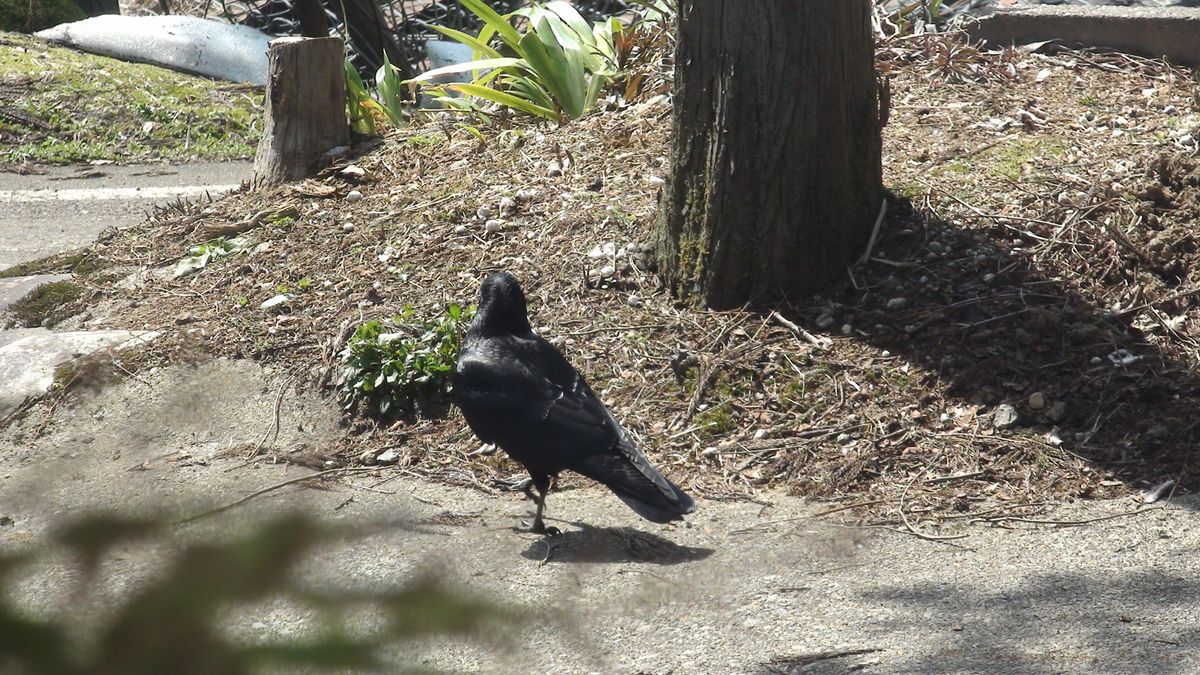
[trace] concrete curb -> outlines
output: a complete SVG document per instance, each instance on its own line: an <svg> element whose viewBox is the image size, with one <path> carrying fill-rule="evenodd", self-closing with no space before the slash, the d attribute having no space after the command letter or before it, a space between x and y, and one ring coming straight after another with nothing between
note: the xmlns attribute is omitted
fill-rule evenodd
<svg viewBox="0 0 1200 675"><path fill-rule="evenodd" d="M1154 58L1167 58L1173 63L1193 65L1200 64L1200 9L1181 8L1087 7L1045 6L1031 9L997 13L964 23L964 28L973 39L982 40L997 46L1019 45L1048 40L1057 40L1069 45L1080 44L1091 47L1109 48Z"/></svg>

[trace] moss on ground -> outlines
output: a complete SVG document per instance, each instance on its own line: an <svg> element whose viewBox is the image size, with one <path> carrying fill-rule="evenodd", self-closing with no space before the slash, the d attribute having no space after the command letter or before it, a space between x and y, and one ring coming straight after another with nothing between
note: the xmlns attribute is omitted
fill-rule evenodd
<svg viewBox="0 0 1200 675"><path fill-rule="evenodd" d="M94 160L141 161L152 159L181 160L223 160L251 157L261 133L262 89L216 81L143 64L134 64L57 47L35 38L11 33L0 34L0 83L20 93L6 100L7 108L45 123L45 129L0 117L0 163L40 162L69 163Z"/></svg>
<svg viewBox="0 0 1200 675"><path fill-rule="evenodd" d="M24 327L52 326L71 315L66 308L84 294L81 286L69 281L59 281L43 284L9 307L10 314Z"/></svg>

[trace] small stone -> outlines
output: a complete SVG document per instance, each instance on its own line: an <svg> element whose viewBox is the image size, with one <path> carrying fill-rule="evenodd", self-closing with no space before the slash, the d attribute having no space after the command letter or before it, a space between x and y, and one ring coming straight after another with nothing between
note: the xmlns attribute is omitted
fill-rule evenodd
<svg viewBox="0 0 1200 675"><path fill-rule="evenodd" d="M285 305L292 300L292 295L284 293L286 294L279 294L261 303L260 308L264 310L268 310Z"/></svg>
<svg viewBox="0 0 1200 675"><path fill-rule="evenodd" d="M491 218L493 214L493 210L488 206L484 205L479 207L476 212L477 217L482 220L487 220Z"/></svg>
<svg viewBox="0 0 1200 675"><path fill-rule="evenodd" d="M823 330L827 330L835 325L836 319L831 314L822 314L817 318L816 323L817 327Z"/></svg>
<svg viewBox="0 0 1200 675"><path fill-rule="evenodd" d="M994 427L998 429L1005 429L1010 428L1016 425L1019 419L1018 413L1015 407L1008 403L997 406L992 415L992 422Z"/></svg>
<svg viewBox="0 0 1200 675"><path fill-rule="evenodd" d="M849 434L845 433L840 433L836 438L836 443L840 445L845 445L853 440Z"/></svg>
<svg viewBox="0 0 1200 675"><path fill-rule="evenodd" d="M614 266L610 265L606 265L600 269L599 274L600 278L607 278L612 276L615 272Z"/></svg>
<svg viewBox="0 0 1200 675"><path fill-rule="evenodd" d="M376 455L374 450L368 450L359 455L359 462L364 465L372 465L376 463Z"/></svg>
<svg viewBox="0 0 1200 675"><path fill-rule="evenodd" d="M466 226L460 224L454 228L454 233L457 235L465 235L469 232Z"/></svg>
<svg viewBox="0 0 1200 675"><path fill-rule="evenodd" d="M659 176L650 176L646 179L646 183L652 187L658 188L664 186L666 183L665 179Z"/></svg>
<svg viewBox="0 0 1200 675"><path fill-rule="evenodd" d="M987 273L983 275L982 280L986 283L990 283L995 280L996 276L994 273Z"/></svg>
<svg viewBox="0 0 1200 675"><path fill-rule="evenodd" d="M850 324L843 324L841 328L841 333L844 335L850 335L853 329Z"/></svg>
<svg viewBox="0 0 1200 675"><path fill-rule="evenodd" d="M636 295L630 295L628 299L627 298L627 303L630 307L637 308L641 307L643 305L643 301Z"/></svg>
<svg viewBox="0 0 1200 675"><path fill-rule="evenodd" d="M537 197L537 191L533 189L520 189L516 192L515 197L516 201L521 202L527 202L531 201Z"/></svg>
<svg viewBox="0 0 1200 675"><path fill-rule="evenodd" d="M399 460L399 455L396 449L388 449L376 457L375 460L379 465L389 465L396 464Z"/></svg>
<svg viewBox="0 0 1200 675"><path fill-rule="evenodd" d="M349 177L358 178L365 176L365 170L355 165L348 165L340 171L341 175Z"/></svg>
<svg viewBox="0 0 1200 675"><path fill-rule="evenodd" d="M1043 82L1049 78L1052 74L1052 70L1048 68L1044 68L1039 71L1036 76L1035 79L1036 82Z"/></svg>
<svg viewBox="0 0 1200 675"><path fill-rule="evenodd" d="M348 192L345 198L347 202L354 203L359 201L363 199L363 194L358 190L352 190Z"/></svg>
<svg viewBox="0 0 1200 675"><path fill-rule="evenodd" d="M505 216L511 214L516 209L517 203L513 198L508 197L504 197L500 200L499 205L500 215Z"/></svg>
<svg viewBox="0 0 1200 675"><path fill-rule="evenodd" d="M897 298L892 298L887 301L886 306L887 309L899 309L904 307L908 304L908 300L903 297L895 297Z"/></svg>
<svg viewBox="0 0 1200 675"><path fill-rule="evenodd" d="M355 225L350 222L345 222L341 227L342 232L347 234L355 232Z"/></svg>
<svg viewBox="0 0 1200 675"><path fill-rule="evenodd" d="M1034 410L1040 410L1046 407L1046 400L1045 395L1041 392L1036 392L1029 396L1028 403L1029 407Z"/></svg>
<svg viewBox="0 0 1200 675"><path fill-rule="evenodd" d="M753 436L755 440L762 440L766 438L769 432L765 429L760 429L755 432Z"/></svg>
<svg viewBox="0 0 1200 675"><path fill-rule="evenodd" d="M550 177L557 177L561 176L563 172L561 164L557 161L551 161L547 166L547 175Z"/></svg>
<svg viewBox="0 0 1200 675"><path fill-rule="evenodd" d="M495 233L501 230L504 225L504 221L497 219L491 219L486 222L484 226L485 231L489 234Z"/></svg>

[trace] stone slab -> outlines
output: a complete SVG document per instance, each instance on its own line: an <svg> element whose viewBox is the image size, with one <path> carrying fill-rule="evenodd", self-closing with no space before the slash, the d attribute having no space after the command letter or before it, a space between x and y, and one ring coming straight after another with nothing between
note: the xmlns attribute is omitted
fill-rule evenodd
<svg viewBox="0 0 1200 675"><path fill-rule="evenodd" d="M34 34L39 37L92 53L128 61L144 62L189 73L262 86L267 82L267 46L272 37L249 27L183 15L151 16L102 15L71 23L63 24Z"/></svg>
<svg viewBox="0 0 1200 675"><path fill-rule="evenodd" d="M1200 9L1179 7L1161 8L1139 7L1119 7L1044 6L1008 12L999 12L965 23L964 27L972 38L1000 46L1018 45L1057 39L1065 44L1113 49L1155 58L1164 57L1177 64L1200 65Z"/></svg>
<svg viewBox="0 0 1200 675"><path fill-rule="evenodd" d="M55 371L58 366L72 359L92 354L106 349L119 350L148 343L158 336L157 332L116 330L68 332L53 332L42 328L0 332L0 420L30 396L38 396L47 392L53 384Z"/></svg>
<svg viewBox="0 0 1200 675"><path fill-rule="evenodd" d="M45 284L70 279L72 275L52 274L4 278L0 278L0 312L5 310L23 298L37 288Z"/></svg>

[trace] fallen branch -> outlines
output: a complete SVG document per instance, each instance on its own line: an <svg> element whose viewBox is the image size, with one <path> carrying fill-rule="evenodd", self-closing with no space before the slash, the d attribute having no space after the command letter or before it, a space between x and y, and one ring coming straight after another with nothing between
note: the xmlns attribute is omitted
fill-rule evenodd
<svg viewBox="0 0 1200 675"><path fill-rule="evenodd" d="M261 489L233 502L227 504L178 521L175 525L181 526L231 510L256 498L287 486L335 474L359 473L378 470L378 467L344 467L322 471L292 479Z"/></svg>

